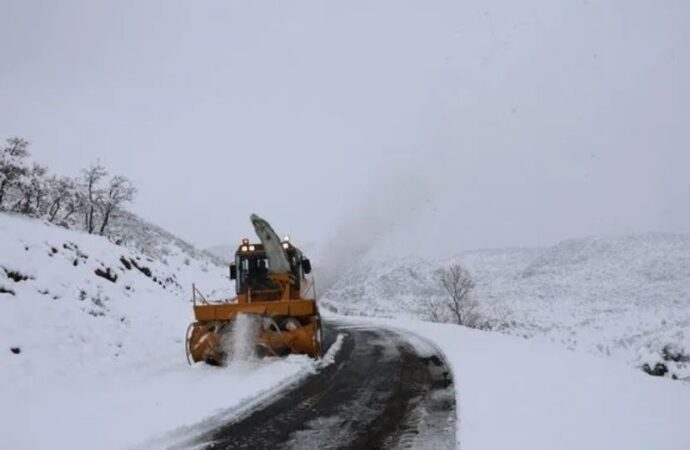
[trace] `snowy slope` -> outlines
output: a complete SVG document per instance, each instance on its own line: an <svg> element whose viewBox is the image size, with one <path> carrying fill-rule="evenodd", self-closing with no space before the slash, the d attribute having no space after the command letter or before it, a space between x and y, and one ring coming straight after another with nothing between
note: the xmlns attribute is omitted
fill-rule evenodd
<svg viewBox="0 0 690 450"><path fill-rule="evenodd" d="M661 361L670 368L669 376L690 377L690 362L669 360L663 353L690 353L690 235L649 233L611 238L591 238L568 240L549 248L490 250L466 252L449 261L428 261L412 258L367 262L349 272L325 296L326 303L344 314L381 315L391 317L425 317L423 297L444 295L434 277L434 271L454 262L460 262L471 271L477 285L474 295L486 315L500 325L501 331L516 335L552 341L569 348L607 356L636 367L649 364L652 368Z"/></svg>
<svg viewBox="0 0 690 450"><path fill-rule="evenodd" d="M111 241L116 242L122 245L140 252L152 258L164 260L171 252L185 255L190 258L213 261L217 264L225 264L225 258L220 258L211 252L198 249L164 229L143 219L129 211L118 209L113 217L108 232Z"/></svg>
<svg viewBox="0 0 690 450"><path fill-rule="evenodd" d="M48 225L33 219L0 214L0 397L4 406L0 411L0 448L121 448L137 444L183 425L193 425L274 387L284 379L313 369L313 364L307 357L293 357L279 361L250 362L223 369L188 365L185 358L183 333L193 317L189 298L193 281L209 297L232 297L234 288L227 278L227 269L197 250L181 248L175 241L162 239L162 234L155 235L157 259L115 244L103 238Z"/></svg>
<svg viewBox="0 0 690 450"><path fill-rule="evenodd" d="M166 261L155 260L123 247L114 245L103 238L45 225L39 221L1 214L0 229L2 233L0 257L0 284L7 292L3 294L2 338L8 346L20 347L22 353L18 357L8 352L2 352L3 365L11 371L34 372L46 377L53 375L52 369L56 370L98 366L101 360L117 365L122 361L138 358L144 359L167 339L180 338L190 314L190 305L184 300L189 297L192 282L196 282L212 296L232 296L231 285L226 280L226 270L209 260L191 258L174 247L166 249ZM172 336L170 323L178 323L179 330ZM139 342L143 333L152 335L144 342Z"/></svg>

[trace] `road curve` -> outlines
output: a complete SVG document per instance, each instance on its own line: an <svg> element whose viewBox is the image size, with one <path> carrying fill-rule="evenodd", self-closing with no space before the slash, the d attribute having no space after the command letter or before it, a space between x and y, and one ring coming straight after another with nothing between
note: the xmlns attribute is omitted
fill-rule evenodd
<svg viewBox="0 0 690 450"><path fill-rule="evenodd" d="M292 390L276 397L272 402L237 421L222 424L195 440L193 448L222 449L374 449L380 448L441 449L455 448L455 400L450 372L440 354L420 354L404 334L390 329L350 324L343 322L328 322L326 326L326 343L330 345L338 334L343 335L341 347L333 363L327 366Z"/></svg>

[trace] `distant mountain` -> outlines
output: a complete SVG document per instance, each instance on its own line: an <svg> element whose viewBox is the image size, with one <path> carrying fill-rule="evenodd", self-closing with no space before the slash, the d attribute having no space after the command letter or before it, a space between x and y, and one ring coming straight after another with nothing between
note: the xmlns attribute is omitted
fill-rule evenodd
<svg viewBox="0 0 690 450"><path fill-rule="evenodd" d="M322 298L323 305L344 314L364 315L428 317L425 298L445 295L434 271L456 262L466 266L476 282L474 295L484 316L504 325L501 331L511 334L554 341L572 349L579 349L620 359L637 366L667 359L668 347L690 352L690 234L645 233L617 237L570 239L548 248L501 249L466 252L446 261L429 261L414 257L364 262L348 271ZM679 376L690 376L688 364L671 362Z"/></svg>
<svg viewBox="0 0 690 450"><path fill-rule="evenodd" d="M237 245L223 244L206 248L204 251L211 254L215 257L222 261L226 264L228 264L234 259L234 255L237 249Z"/></svg>

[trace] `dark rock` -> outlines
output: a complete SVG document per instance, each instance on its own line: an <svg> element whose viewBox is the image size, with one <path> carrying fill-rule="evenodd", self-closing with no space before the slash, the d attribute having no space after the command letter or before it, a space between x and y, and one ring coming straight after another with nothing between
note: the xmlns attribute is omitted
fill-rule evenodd
<svg viewBox="0 0 690 450"><path fill-rule="evenodd" d="M130 261L135 268L137 269L147 277L151 277L153 275L152 274L151 270L147 267L139 265L136 260L132 259L130 259Z"/></svg>
<svg viewBox="0 0 690 450"><path fill-rule="evenodd" d="M99 268L95 270L95 274L110 281L114 283L116 282L118 277L116 273L112 272L110 268L106 268L106 270L103 270Z"/></svg>
<svg viewBox="0 0 690 450"><path fill-rule="evenodd" d="M668 369L666 365L662 363L657 363L652 369L649 364L645 363L642 368L643 371L650 375L655 376L663 376L668 373Z"/></svg>
<svg viewBox="0 0 690 450"><path fill-rule="evenodd" d="M3 269L5 272L7 277L11 279L15 282L18 282L25 281L32 278L31 277L23 274L18 271L15 271L9 270L3 267Z"/></svg>
<svg viewBox="0 0 690 450"><path fill-rule="evenodd" d="M16 295L14 291L1 285L0 286L0 294L5 294Z"/></svg>
<svg viewBox="0 0 690 450"><path fill-rule="evenodd" d="M684 350L676 347L670 344L668 344L663 347L662 352L662 356L665 361L682 362L690 362L690 355L686 354Z"/></svg>
<svg viewBox="0 0 690 450"><path fill-rule="evenodd" d="M128 271L132 269L132 265L123 255L120 259L120 261Z"/></svg>

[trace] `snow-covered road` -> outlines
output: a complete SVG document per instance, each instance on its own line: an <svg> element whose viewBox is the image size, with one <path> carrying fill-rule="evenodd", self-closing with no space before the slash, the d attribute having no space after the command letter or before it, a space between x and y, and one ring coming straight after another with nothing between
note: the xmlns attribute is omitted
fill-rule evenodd
<svg viewBox="0 0 690 450"><path fill-rule="evenodd" d="M456 412L452 378L441 355L417 353L418 346L407 340L407 334L376 326L354 325L350 322L329 322L327 326L327 334L331 340L340 335L339 349L333 361L292 389L286 389L248 412L238 415L203 434L177 443L177 448L359 448L389 448L448 449L456 447L455 432Z"/></svg>

